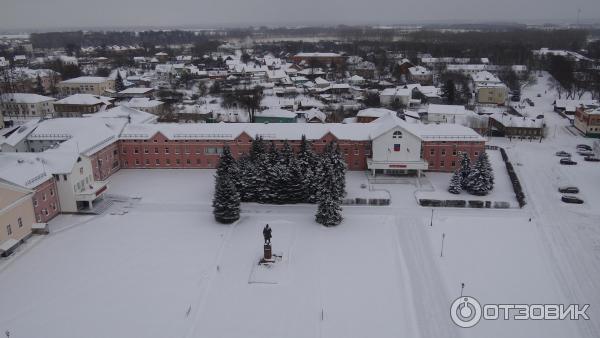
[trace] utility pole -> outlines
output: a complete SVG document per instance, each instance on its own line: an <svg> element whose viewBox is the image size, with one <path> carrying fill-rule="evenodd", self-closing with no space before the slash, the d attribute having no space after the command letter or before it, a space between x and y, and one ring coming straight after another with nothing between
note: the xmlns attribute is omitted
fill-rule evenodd
<svg viewBox="0 0 600 338"><path fill-rule="evenodd" d="M434 209L432 207L431 217L430 224L431 228L433 225L433 221Z"/></svg>
<svg viewBox="0 0 600 338"><path fill-rule="evenodd" d="M441 257L443 257L444 244L445 234L444 232L442 235L441 249L440 256Z"/></svg>

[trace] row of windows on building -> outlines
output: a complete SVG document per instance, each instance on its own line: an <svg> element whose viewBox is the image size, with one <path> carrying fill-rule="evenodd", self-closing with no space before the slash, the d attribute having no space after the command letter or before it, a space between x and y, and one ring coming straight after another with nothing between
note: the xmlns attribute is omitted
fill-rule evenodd
<svg viewBox="0 0 600 338"><path fill-rule="evenodd" d="M510 134L515 135L537 135L540 133L540 129L528 129L514 128L510 130Z"/></svg>
<svg viewBox="0 0 600 338"><path fill-rule="evenodd" d="M49 194L51 197L55 195L54 189L52 187L49 191ZM47 195L45 191L43 194L42 192L42 200L45 201L47 200ZM35 199L34 197L33 202L34 207L37 207L38 205L38 201L36 197ZM58 176L57 174L56 176Z"/></svg>
<svg viewBox="0 0 600 338"><path fill-rule="evenodd" d="M16 111L15 110L14 115L20 115L27 116L25 115L35 116L37 115L35 111L29 111L29 115L28 112L23 110L24 111ZM13 111L3 111L3 114L6 116L11 116L13 115ZM48 109L44 109L40 111L42 112L40 113L50 113L50 110Z"/></svg>
<svg viewBox="0 0 600 338"><path fill-rule="evenodd" d="M441 160L439 163L438 167L443 168L445 168L446 163L445 160ZM455 168L456 166L456 161L452 160L450 164L450 167Z"/></svg>
<svg viewBox="0 0 600 338"><path fill-rule="evenodd" d="M204 147L204 154L209 154L213 155L222 153L223 149L222 147ZM170 154L170 148L165 146L163 154ZM133 150L133 154L140 154L140 149L136 147ZM195 151L196 154L202 154L202 148L196 148ZM190 150L187 146L184 150L184 154L191 154ZM154 154L159 154L159 148L155 146L154 150ZM174 152L176 154L180 154L180 149L175 147ZM144 154L149 154L150 152L148 148L143 149ZM127 148L123 148L122 151L123 154L127 154Z"/></svg>
<svg viewBox="0 0 600 338"><path fill-rule="evenodd" d="M206 164L208 167L212 167L213 163L209 158L207 161L206 159ZM154 163L157 167L161 165L161 161L160 159L156 159ZM172 164L170 159L165 159L165 162L164 162L167 166ZM199 158L196 159L196 164L198 165L202 165L202 160ZM135 165L137 166L141 165L141 161L138 159L135 160ZM175 162L176 166L181 164L181 160L176 158ZM150 165L150 161L149 159L145 159L144 164L146 165ZM187 165L191 165L192 163L191 159L187 159L186 162ZM129 161L125 161L124 163L126 167L129 165ZM214 162L217 164L218 160Z"/></svg>
<svg viewBox="0 0 600 338"><path fill-rule="evenodd" d="M190 142L211 143L222 143L227 141L220 139L187 139L181 140L175 139L177 140L163 140L160 142L186 143ZM147 143L151 141L145 139L143 140L129 140L124 142L124 144L131 143ZM283 145L286 141L284 140L266 140L263 142L269 143L274 142L272 143ZM292 145L297 145L301 144L301 141L297 140L289 140L286 142ZM245 141L241 139L237 139L230 142L245 143L251 143L251 140ZM153 143L157 143L160 141L156 138L151 140ZM328 143L328 140L324 139L320 142L324 144ZM315 144L319 141L314 140L310 143ZM342 145L339 142L338 144L341 148ZM354 147L359 147L356 143ZM401 139L401 133L400 136Z"/></svg>
<svg viewBox="0 0 600 338"><path fill-rule="evenodd" d="M209 167L213 167L213 162L209 159L205 160L205 165ZM201 158L197 158L195 162L196 165L202 165L203 163ZM169 166L172 164L171 159L165 159L164 162L165 165ZM161 159L155 159L154 164L156 166L160 166L162 162L161 163ZM151 165L150 159L144 159L144 165L147 166ZM140 166L142 162L138 159L135 159L135 166ZM352 164L355 167L359 166L359 160L354 160ZM180 159L176 159L174 163L176 165L181 165L182 161ZM185 163L188 165L192 165L192 159L186 159ZM125 168L129 166L129 161L124 161ZM218 160L214 160L214 164L218 164Z"/></svg>
<svg viewBox="0 0 600 338"><path fill-rule="evenodd" d="M431 156L435 156L436 152L436 149L432 148L430 150L430 154ZM456 156L462 152L455 150L452 151L452 156ZM442 149L440 152L441 156L446 156L446 149ZM474 152L474 157L477 157L479 154L478 150Z"/></svg>
<svg viewBox="0 0 600 338"><path fill-rule="evenodd" d="M3 104L3 107L7 109L15 109L17 110L21 109L25 110L27 107L28 105L31 109L35 109L35 104L30 104L22 103L20 104L16 103L14 104L7 103ZM38 103L45 107L49 106L48 105L48 102L40 102L42 103Z"/></svg>
<svg viewBox="0 0 600 338"><path fill-rule="evenodd" d="M7 224L5 228L6 228L6 232L8 236L12 235L12 229L11 224ZM21 228L23 227L22 217L21 219L20 216L17 220L18 227Z"/></svg>
<svg viewBox="0 0 600 338"><path fill-rule="evenodd" d="M195 149L195 154L199 154L203 153L209 155L221 154L224 148L220 147L204 147L204 152L200 147ZM179 147L175 147L174 152L176 154L184 153L187 154L191 154L191 151L189 147L185 147L182 153ZM342 153L347 156L350 155L350 149L346 147L342 149ZM353 154L357 156L361 153L358 147L353 148ZM133 154L139 154L141 149L137 147L133 149ZM170 148L165 146L163 154L170 154ZM154 154L160 154L160 150L158 147L154 147ZM150 154L150 149L144 147L143 152L145 154ZM370 149L366 147L365 151L365 155L370 156ZM122 151L123 154L127 154L127 148L123 148ZM243 152L239 151L238 153L240 156Z"/></svg>

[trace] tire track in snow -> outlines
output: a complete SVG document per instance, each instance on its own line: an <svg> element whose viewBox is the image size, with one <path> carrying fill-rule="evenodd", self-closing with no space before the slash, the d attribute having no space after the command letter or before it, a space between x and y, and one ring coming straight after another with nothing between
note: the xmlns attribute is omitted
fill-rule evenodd
<svg viewBox="0 0 600 338"><path fill-rule="evenodd" d="M242 216L239 220L231 224L222 240L221 245L215 258L214 269L212 269L207 278L205 271L201 272L201 279L206 279L206 285L200 293L195 301L191 304L191 308L189 311L193 317L193 321L188 331L184 336L188 338L193 336L197 328L198 323L200 322L203 311L204 303L206 301L207 295L218 273L221 260L226 247L237 225L246 218Z"/></svg>
<svg viewBox="0 0 600 338"><path fill-rule="evenodd" d="M442 277L436 262L433 258L430 241L423 228L415 218L408 218L403 215L396 215L395 222L399 260L402 266L399 271L403 271L409 275L402 279L407 280L409 294L411 294L413 310L411 313L416 317L414 321L420 337L452 338L457 337L456 332L450 321L449 308L451 300L445 291Z"/></svg>

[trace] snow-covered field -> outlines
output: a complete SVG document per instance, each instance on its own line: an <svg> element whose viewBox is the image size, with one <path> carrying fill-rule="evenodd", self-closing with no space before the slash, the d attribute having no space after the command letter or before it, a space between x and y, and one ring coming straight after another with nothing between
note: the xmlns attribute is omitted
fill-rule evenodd
<svg viewBox="0 0 600 338"><path fill-rule="evenodd" d="M344 207L344 222L336 228L323 228L314 222L315 205L279 206L243 204L241 221L229 226L214 223L210 208L213 186L210 172L193 170L122 170L109 179L111 194L141 198L112 206L110 211L100 216L61 215L51 222L52 233L40 240L31 241L10 260L0 260L0 333L10 329L11 337L494 337L600 337L600 239L600 164L580 161L577 166L561 167L553 153L562 149L573 152L575 143L592 143L564 128L568 122L550 111L550 97L534 97L543 88L545 77L534 86L525 88L523 96L530 95L554 132L541 143L493 139L490 143L505 146L523 184L528 204L524 209L491 210L442 208L432 211L416 205L414 194L420 187L409 184L377 184L376 188L384 189L392 195L391 207ZM461 329L450 322L450 303L460 295L460 283L466 283L465 293L485 303L590 303L590 321L482 321L472 329ZM257 272L256 264L262 251L261 229L268 222L273 229L273 249L284 256L277 269ZM556 187L565 183L577 185L586 204L575 206L562 203ZM364 177L353 174L348 176L348 186L359 190ZM441 234L445 234L443 257L441 257Z"/></svg>

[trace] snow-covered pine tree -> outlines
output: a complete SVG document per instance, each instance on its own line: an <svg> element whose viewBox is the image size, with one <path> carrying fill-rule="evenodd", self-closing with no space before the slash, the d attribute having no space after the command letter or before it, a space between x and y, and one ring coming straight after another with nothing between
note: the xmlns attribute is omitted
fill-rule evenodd
<svg viewBox="0 0 600 338"><path fill-rule="evenodd" d="M460 172L458 170L453 173L453 174L451 178L449 186L448 191L453 194L458 194L462 191L461 185L461 181L462 181Z"/></svg>
<svg viewBox="0 0 600 338"><path fill-rule="evenodd" d="M341 214L341 210L340 203L331 196L326 198L319 201L318 206L316 217L316 222L325 226L333 226L338 225L342 222L343 218Z"/></svg>
<svg viewBox="0 0 600 338"><path fill-rule="evenodd" d="M226 224L232 223L240 218L240 198L234 184L225 172L222 176L216 175L215 191L213 199L213 213L216 221Z"/></svg>
<svg viewBox="0 0 600 338"><path fill-rule="evenodd" d="M263 137L257 136L252 140L252 143L249 156L250 156L250 160L254 162L256 159L260 154L264 154L266 152L264 142L262 138Z"/></svg>
<svg viewBox="0 0 600 338"><path fill-rule="evenodd" d="M266 181L265 183L268 188L268 193L262 201L262 203L281 204L286 204L288 200L287 192L287 188L289 173L283 164L279 162L274 163L276 164L270 164L266 170Z"/></svg>
<svg viewBox="0 0 600 338"><path fill-rule="evenodd" d="M341 209L341 199L336 196L336 192L338 182L336 181L334 165L329 161L323 161L322 170L322 178L320 187L319 187L317 196L318 202L317 212L315 216L316 222L326 226L334 226L340 224L342 220Z"/></svg>
<svg viewBox="0 0 600 338"><path fill-rule="evenodd" d="M487 152L483 152L479 157L481 157L483 168L485 169L486 173L488 176L489 181L491 185L489 190L493 189L494 181L494 175L492 166L488 156Z"/></svg>
<svg viewBox="0 0 600 338"><path fill-rule="evenodd" d="M336 143L332 142L327 145L325 153L325 160L330 162L332 166L332 172L333 178L335 182L333 193L335 194L335 197L341 200L345 197L346 193L345 188L345 180L346 164L342 156Z"/></svg>
<svg viewBox="0 0 600 338"><path fill-rule="evenodd" d="M305 203L307 198L306 194L307 190L305 185L304 176L298 164L298 159L292 158L289 169L288 183L286 189L286 193L288 203Z"/></svg>
<svg viewBox="0 0 600 338"><path fill-rule="evenodd" d="M295 156L292 148L287 140L285 140L283 146L279 152L279 155L277 159L278 163L277 164L279 173L276 179L278 183L277 199L274 203L280 204L291 203L297 203L295 187L292 181L296 178L292 174L294 162L295 162Z"/></svg>
<svg viewBox="0 0 600 338"><path fill-rule="evenodd" d="M306 138L303 134L297 158L297 165L301 178L302 186L304 191L303 194L303 202L316 203L316 188L318 185L315 177L316 167L318 163L317 155L313 151L311 143Z"/></svg>
<svg viewBox="0 0 600 338"><path fill-rule="evenodd" d="M232 154L229 146L225 145L221 154L219 162L217 169L217 175L222 177L225 173L229 177L236 187L236 190L240 185L240 176L238 164Z"/></svg>
<svg viewBox="0 0 600 338"><path fill-rule="evenodd" d="M491 185L490 181L489 176L485 168L484 161L480 155L472 167L469 175L467 179L467 191L473 195L482 196L487 195L491 189Z"/></svg>
<svg viewBox="0 0 600 338"><path fill-rule="evenodd" d="M117 75L115 81L115 90L117 93L125 89L125 86L119 70L117 68Z"/></svg>
<svg viewBox="0 0 600 338"><path fill-rule="evenodd" d="M273 176L273 172L271 169L272 166L269 159L269 155L266 153L258 154L254 162L254 173L252 176L253 185L255 193L255 201L261 203L270 203L273 197L272 186L268 184L269 178Z"/></svg>
<svg viewBox="0 0 600 338"><path fill-rule="evenodd" d="M460 167L459 169L461 177L461 186L462 190L467 188L468 180L469 175L471 171L471 162L468 153L464 152L463 152L459 154L461 155L460 163Z"/></svg>
<svg viewBox="0 0 600 338"><path fill-rule="evenodd" d="M279 161L281 163L286 167L290 167L292 161L295 157L294 153L292 148L287 140L285 140L282 148L280 152Z"/></svg>
<svg viewBox="0 0 600 338"><path fill-rule="evenodd" d="M240 158L237 162L238 162L239 177L239 185L237 188L242 202L250 202L255 200L256 198L255 176L256 174L254 163L250 160L249 156L244 154Z"/></svg>
<svg viewBox="0 0 600 338"><path fill-rule="evenodd" d="M271 164L272 165L279 163L281 154L280 153L279 149L276 146L276 145L274 141L271 141L268 152L267 154L268 154L269 161Z"/></svg>

